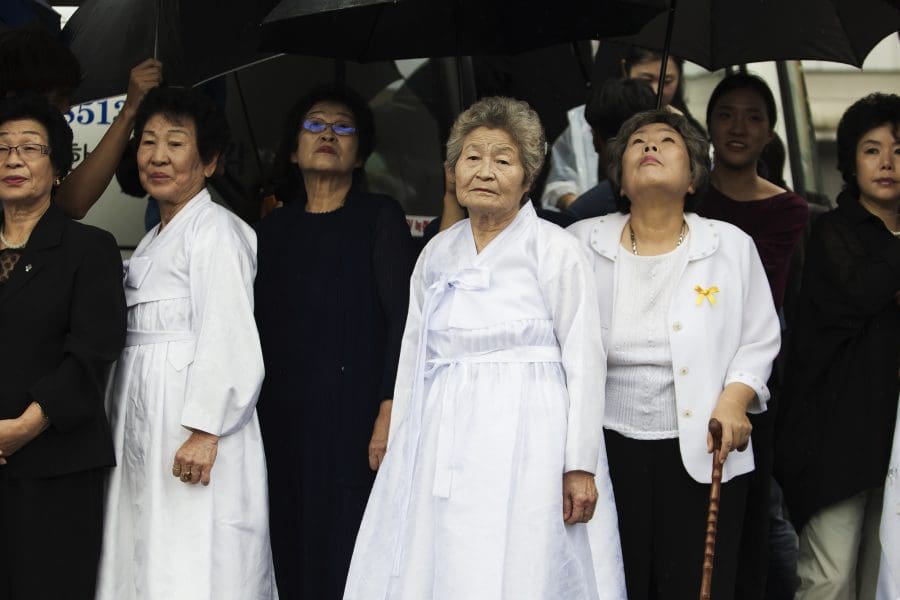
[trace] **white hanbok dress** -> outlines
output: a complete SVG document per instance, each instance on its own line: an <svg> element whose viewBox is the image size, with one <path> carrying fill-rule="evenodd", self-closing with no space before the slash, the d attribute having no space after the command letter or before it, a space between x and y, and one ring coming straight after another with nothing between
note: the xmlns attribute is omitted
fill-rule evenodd
<svg viewBox="0 0 900 600"><path fill-rule="evenodd" d="M388 451L375 483L357 539L344 597L350 600L519 600L624 598L624 580L616 517L602 436L605 368L594 279L577 240L554 225L538 219L531 205L526 203L512 223L478 254L468 219L437 236L423 251L412 277L410 306L397 377ZM600 496L592 524L606 534L596 536L593 555L584 524L565 525L562 514L562 474L573 469L595 473Z"/></svg>
<svg viewBox="0 0 900 600"><path fill-rule="evenodd" d="M268 600L276 597L268 530L266 466L255 406L264 373L261 352L253 315L253 281L256 269L256 239L253 230L224 208L213 203L205 189L182 208L162 231L155 227L141 241L127 265L125 283L128 312L127 344L117 363L106 395L117 460L108 484L104 534L97 598L104 600ZM209 486L186 484L171 474L175 453L191 434L188 427L221 436Z"/></svg>
<svg viewBox="0 0 900 600"><path fill-rule="evenodd" d="M885 484L883 504L880 526L880 539L882 550L877 591L877 600L900 600L900 405L898 411L894 434L892 452Z"/></svg>

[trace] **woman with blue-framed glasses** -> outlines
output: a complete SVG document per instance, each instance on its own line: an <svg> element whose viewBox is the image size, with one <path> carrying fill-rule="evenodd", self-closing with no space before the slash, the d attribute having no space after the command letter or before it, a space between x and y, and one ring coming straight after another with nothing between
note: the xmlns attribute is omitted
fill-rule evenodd
<svg viewBox="0 0 900 600"><path fill-rule="evenodd" d="M341 597L356 534L377 469L384 456L399 349L406 317L413 254L411 239L402 208L393 198L363 190L363 166L374 146L374 120L365 100L344 89L321 89L301 99L290 112L276 162L276 195L285 206L272 212L258 226L258 271L255 288L257 320L267 372L258 406L268 461L271 535L280 599L311 598L327 600Z"/></svg>

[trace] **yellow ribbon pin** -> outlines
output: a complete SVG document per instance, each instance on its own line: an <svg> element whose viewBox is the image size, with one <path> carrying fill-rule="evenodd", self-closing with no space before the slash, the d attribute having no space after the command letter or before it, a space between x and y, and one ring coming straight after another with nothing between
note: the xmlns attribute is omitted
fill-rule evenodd
<svg viewBox="0 0 900 600"><path fill-rule="evenodd" d="M717 301L714 295L720 292L718 286L711 286L710 288L706 289L699 285L695 285L694 291L698 294L696 300L696 305L698 306L702 304L704 297L711 303L709 304L715 305Z"/></svg>

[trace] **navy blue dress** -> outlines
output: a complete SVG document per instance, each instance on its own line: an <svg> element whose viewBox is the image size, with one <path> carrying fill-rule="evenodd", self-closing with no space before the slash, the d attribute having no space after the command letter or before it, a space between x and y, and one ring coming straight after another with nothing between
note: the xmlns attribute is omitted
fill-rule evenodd
<svg viewBox="0 0 900 600"><path fill-rule="evenodd" d="M368 468L368 444L381 400L391 398L408 304L409 280L414 259L411 239L401 206L389 196L350 191L343 207L328 213L308 213L300 201L275 211L258 225L258 272L255 284L256 314L267 373L257 407L267 456L272 548L281 600L341 598L355 539L375 473Z"/></svg>

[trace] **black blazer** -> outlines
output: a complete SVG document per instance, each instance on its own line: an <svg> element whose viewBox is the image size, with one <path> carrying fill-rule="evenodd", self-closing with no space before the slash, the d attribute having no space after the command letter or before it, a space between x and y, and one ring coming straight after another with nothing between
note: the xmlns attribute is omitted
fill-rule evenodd
<svg viewBox="0 0 900 600"><path fill-rule="evenodd" d="M891 453L900 384L897 373L900 360L900 312L895 296L900 289L900 242L881 221L863 208L855 197L843 192L838 200L838 208L816 220L807 248L807 257L797 306L782 392L782 405L776 421L776 473L783 487L788 507L798 531L817 511L866 490L884 485Z"/></svg>
<svg viewBox="0 0 900 600"><path fill-rule="evenodd" d="M33 400L39 402L50 421L48 429L11 456L2 468L7 477L47 477L115 464L112 441L103 401L109 367L117 358L124 344L126 311L122 281L122 262L115 239L108 232L69 220L56 205L52 204L33 230L28 243L8 281L0 286L0 419L17 418Z"/></svg>

